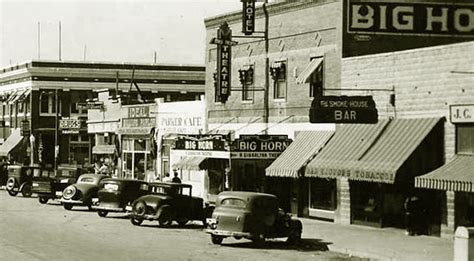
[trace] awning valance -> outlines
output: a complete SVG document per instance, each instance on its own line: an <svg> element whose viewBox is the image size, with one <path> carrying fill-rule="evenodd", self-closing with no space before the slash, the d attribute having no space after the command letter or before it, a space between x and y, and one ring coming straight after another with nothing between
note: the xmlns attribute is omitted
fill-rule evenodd
<svg viewBox="0 0 474 261"><path fill-rule="evenodd" d="M333 136L334 132L332 131L302 131L295 137L295 141L291 143L279 157L265 170L266 176L286 177L299 178L301 168L305 166L321 149L328 141Z"/></svg>
<svg viewBox="0 0 474 261"><path fill-rule="evenodd" d="M97 145L92 148L92 153L95 154L115 154L116 152L116 146L114 145Z"/></svg>
<svg viewBox="0 0 474 261"><path fill-rule="evenodd" d="M182 157L178 162L174 163L172 167L175 168L185 170L200 170L205 169L204 162L207 159L204 157Z"/></svg>
<svg viewBox="0 0 474 261"><path fill-rule="evenodd" d="M0 147L0 156L6 156L20 143L23 138L23 136L21 136L20 129L12 129L12 131L10 135Z"/></svg>
<svg viewBox="0 0 474 261"><path fill-rule="evenodd" d="M474 155L456 155L452 160L435 170L427 174L415 178L415 187L433 189L452 191L470 192L474 192Z"/></svg>
<svg viewBox="0 0 474 261"><path fill-rule="evenodd" d="M353 124L341 126L336 132L334 136L319 154L307 165L305 175L311 177L333 178L340 177L345 177L351 180L368 181L386 183L394 183L400 169L440 121L442 119L436 118L423 118L419 119L404 119L382 120L376 124L358 125ZM421 153L419 158L430 157L432 154L425 153Z"/></svg>
<svg viewBox="0 0 474 261"><path fill-rule="evenodd" d="M323 57L319 57L311 60L309 64L306 67L299 75L296 81L298 83L296 84L301 84L308 83L311 76L318 68L322 63L323 59Z"/></svg>

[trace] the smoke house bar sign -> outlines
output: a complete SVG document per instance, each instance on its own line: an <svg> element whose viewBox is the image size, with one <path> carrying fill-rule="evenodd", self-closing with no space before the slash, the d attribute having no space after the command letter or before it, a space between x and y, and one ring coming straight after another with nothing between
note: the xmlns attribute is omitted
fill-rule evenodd
<svg viewBox="0 0 474 261"><path fill-rule="evenodd" d="M86 131L86 123L84 119L74 118L64 117L59 120L59 130L60 128L62 134L77 134L81 131Z"/></svg>
<svg viewBox="0 0 474 261"><path fill-rule="evenodd" d="M310 122L313 123L377 123L378 119L378 113L372 96L321 96L313 100L310 110Z"/></svg>
<svg viewBox="0 0 474 261"><path fill-rule="evenodd" d="M255 30L255 0L242 0L243 5L242 22L242 32L246 35L251 35Z"/></svg>
<svg viewBox="0 0 474 261"><path fill-rule="evenodd" d="M239 139L236 139L232 147L231 158L234 159L275 159L289 146L292 141L287 135L240 135Z"/></svg>
<svg viewBox="0 0 474 261"><path fill-rule="evenodd" d="M230 154L228 146L226 146L227 141L223 135L186 135L178 137L174 144L173 153L174 155L183 156L193 156L213 158L224 158L226 159L230 157Z"/></svg>
<svg viewBox="0 0 474 261"><path fill-rule="evenodd" d="M469 3L465 1L418 1L396 0L391 1L381 0L344 0L343 15L343 56L345 57L376 53L387 52L430 46L447 44L457 42L474 40L474 3Z"/></svg>
<svg viewBox="0 0 474 261"><path fill-rule="evenodd" d="M156 117L150 117L151 113L150 112L150 106L154 105L148 105L146 106L135 106L126 108L127 112L127 117L121 119L121 126L118 130L118 134L130 134L145 135L150 134L151 130L156 124Z"/></svg>

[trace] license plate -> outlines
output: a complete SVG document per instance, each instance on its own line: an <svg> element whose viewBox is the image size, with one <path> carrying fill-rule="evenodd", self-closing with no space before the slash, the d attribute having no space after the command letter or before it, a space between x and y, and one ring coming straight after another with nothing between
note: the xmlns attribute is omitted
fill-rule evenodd
<svg viewBox="0 0 474 261"><path fill-rule="evenodd" d="M62 191L56 191L55 194L56 196L61 197L62 195Z"/></svg>
<svg viewBox="0 0 474 261"><path fill-rule="evenodd" d="M131 212L132 210L132 206L126 206L125 209L126 211Z"/></svg>
<svg viewBox="0 0 474 261"><path fill-rule="evenodd" d="M63 179L59 182L62 183L68 183L68 179Z"/></svg>
<svg viewBox="0 0 474 261"><path fill-rule="evenodd" d="M92 203L98 203L99 201L99 199L97 198L92 198Z"/></svg>
<svg viewBox="0 0 474 261"><path fill-rule="evenodd" d="M37 183L33 183L32 186L34 187L38 187L40 185Z"/></svg>
<svg viewBox="0 0 474 261"><path fill-rule="evenodd" d="M206 218L206 223L209 224L213 224L217 223L216 219L214 218Z"/></svg>

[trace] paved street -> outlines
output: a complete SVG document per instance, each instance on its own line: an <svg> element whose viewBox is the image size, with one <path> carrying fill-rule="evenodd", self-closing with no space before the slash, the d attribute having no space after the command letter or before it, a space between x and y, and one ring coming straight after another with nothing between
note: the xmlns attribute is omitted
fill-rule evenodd
<svg viewBox="0 0 474 261"><path fill-rule="evenodd" d="M0 260L311 260L361 260L356 258L351 258L345 255L328 251L327 243L320 239L305 237L301 245L290 247L282 240L272 240L260 248L256 248L247 240L226 239L221 247L210 243L209 236L202 231L202 227L198 222L192 223L185 228L172 228L168 229L158 228L157 223L146 222L140 227L133 226L122 214L112 214L106 218L100 218L97 214L90 212L84 207L78 207L66 212L57 202L50 202L46 205L39 204L37 198L10 197L5 190L0 190Z"/></svg>

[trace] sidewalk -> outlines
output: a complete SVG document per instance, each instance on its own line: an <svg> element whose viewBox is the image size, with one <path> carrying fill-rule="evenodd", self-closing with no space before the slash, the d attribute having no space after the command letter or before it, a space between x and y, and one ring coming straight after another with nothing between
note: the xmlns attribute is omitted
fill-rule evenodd
<svg viewBox="0 0 474 261"><path fill-rule="evenodd" d="M313 238L319 239L326 244L330 251L344 253L360 257L366 257L372 260L421 260L440 261L453 260L453 252L454 240L428 236L408 236L404 234L405 230L390 228L376 228L354 225L341 225L327 222L304 218L299 218L303 223L303 239Z"/></svg>

